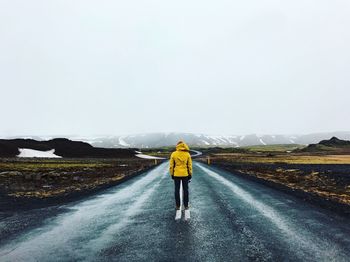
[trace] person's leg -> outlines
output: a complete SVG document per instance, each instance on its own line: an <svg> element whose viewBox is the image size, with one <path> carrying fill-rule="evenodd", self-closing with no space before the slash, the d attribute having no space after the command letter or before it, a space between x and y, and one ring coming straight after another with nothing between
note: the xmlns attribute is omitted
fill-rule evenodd
<svg viewBox="0 0 350 262"><path fill-rule="evenodd" d="M183 199L185 208L188 208L189 198L188 181L188 177L184 177L183 179L182 177L183 193Z"/></svg>
<svg viewBox="0 0 350 262"><path fill-rule="evenodd" d="M180 207L180 184L181 180L179 178L175 177L174 179L175 189L175 196L176 208L179 209Z"/></svg>

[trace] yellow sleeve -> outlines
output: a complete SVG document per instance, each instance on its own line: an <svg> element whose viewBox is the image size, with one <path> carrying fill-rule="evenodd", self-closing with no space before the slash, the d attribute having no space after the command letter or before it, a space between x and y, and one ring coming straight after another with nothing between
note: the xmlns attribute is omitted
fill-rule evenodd
<svg viewBox="0 0 350 262"><path fill-rule="evenodd" d="M174 161L173 154L171 154L170 161L169 172L172 177L174 174Z"/></svg>
<svg viewBox="0 0 350 262"><path fill-rule="evenodd" d="M188 174L192 176L192 172L193 174L192 169L192 159L190 155L189 157L187 165L188 173Z"/></svg>

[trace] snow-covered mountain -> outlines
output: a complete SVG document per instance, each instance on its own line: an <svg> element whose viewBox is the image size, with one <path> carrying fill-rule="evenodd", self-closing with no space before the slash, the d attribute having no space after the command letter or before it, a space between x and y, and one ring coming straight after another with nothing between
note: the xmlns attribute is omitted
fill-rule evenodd
<svg viewBox="0 0 350 262"><path fill-rule="evenodd" d="M76 141L84 141L96 147L115 148L151 148L167 146L174 146L179 140L183 140L191 146L206 147L213 147L217 146L222 147L238 147L256 145L287 144L306 144L317 143L322 140L329 139L334 136L340 138L338 139L350 140L350 132L331 132L327 133L317 133L305 135L259 135L255 134L247 135L211 135L187 133L154 133L134 135L112 136L85 137L77 136L63 136ZM30 138L40 139L39 137L25 137ZM47 137L42 137L41 140L47 139ZM49 138L57 137L55 135Z"/></svg>
<svg viewBox="0 0 350 262"><path fill-rule="evenodd" d="M335 136L341 139L350 140L350 132L331 132L329 133L319 133L304 135L258 135L254 134L248 135L211 135L187 133L155 133L134 135L114 136L104 136L92 138L74 137L70 137L70 139L85 141L97 147L136 148L150 148L168 146L173 146L180 140L186 141L190 146L207 147L212 147L216 146L225 147L238 147L256 145L287 144L305 144L317 143L322 140Z"/></svg>

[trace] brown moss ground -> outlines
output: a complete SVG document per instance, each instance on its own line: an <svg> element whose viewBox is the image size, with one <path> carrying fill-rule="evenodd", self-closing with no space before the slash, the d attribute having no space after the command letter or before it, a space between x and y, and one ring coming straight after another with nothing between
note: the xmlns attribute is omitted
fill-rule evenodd
<svg viewBox="0 0 350 262"><path fill-rule="evenodd" d="M46 198L67 195L76 192L93 190L99 187L120 181L133 174L149 168L155 165L154 160L135 159L72 159L68 160L58 159L53 160L49 159L20 159L15 158L11 159L0 159L0 192L5 195L18 198Z"/></svg>
<svg viewBox="0 0 350 262"><path fill-rule="evenodd" d="M210 156L211 164L222 166L233 172L237 171L242 174L285 186L294 190L300 190L304 192L316 195L325 199L331 200L343 204L350 205L350 155L311 155L289 154L278 154L274 155L270 154L214 154ZM205 162L208 160L203 157L201 161Z"/></svg>

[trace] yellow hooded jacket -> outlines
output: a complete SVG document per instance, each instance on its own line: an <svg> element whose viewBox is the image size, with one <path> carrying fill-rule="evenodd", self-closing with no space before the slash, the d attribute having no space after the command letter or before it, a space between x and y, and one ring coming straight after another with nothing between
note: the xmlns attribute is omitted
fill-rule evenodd
<svg viewBox="0 0 350 262"><path fill-rule="evenodd" d="M176 151L171 154L170 163L170 175L177 177L186 177L190 175L192 176L192 160L189 152L189 148L188 145L183 142L180 142L176 147Z"/></svg>

